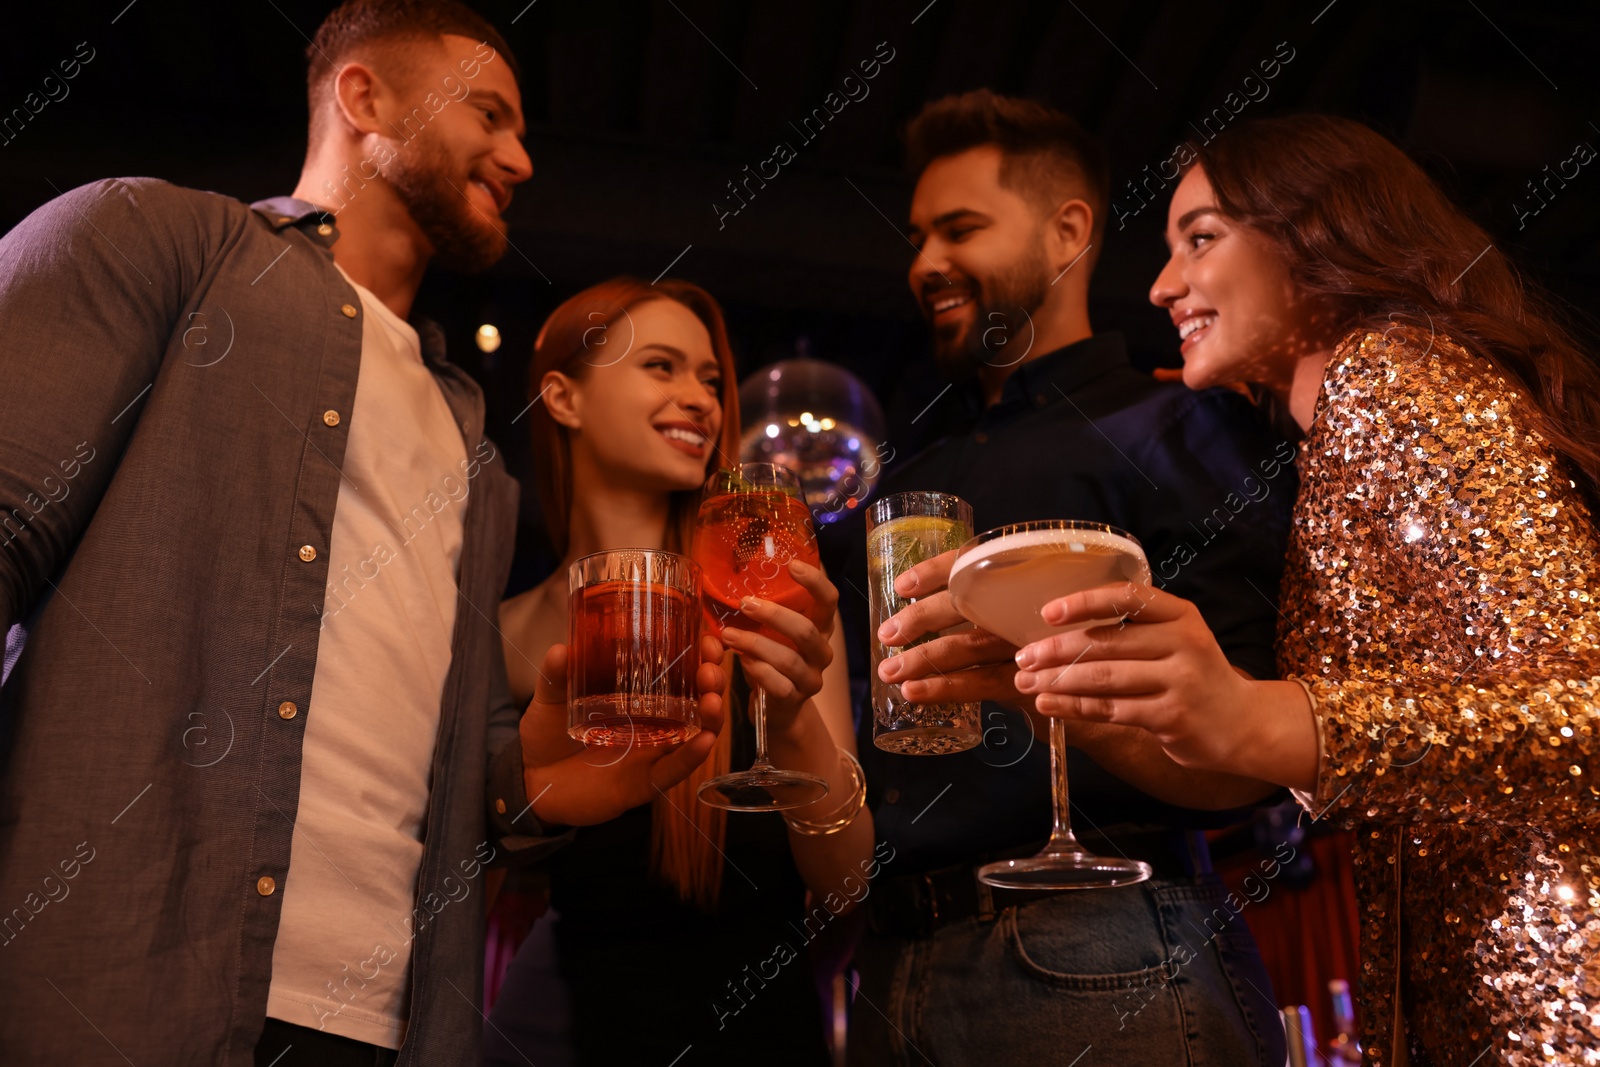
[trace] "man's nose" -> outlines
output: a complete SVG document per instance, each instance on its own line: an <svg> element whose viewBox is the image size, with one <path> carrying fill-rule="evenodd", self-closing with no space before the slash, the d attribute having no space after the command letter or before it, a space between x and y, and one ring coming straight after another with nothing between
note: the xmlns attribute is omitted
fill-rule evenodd
<svg viewBox="0 0 1600 1067"><path fill-rule="evenodd" d="M507 186L519 184L531 178L533 171L531 158L522 141L512 138L509 146L496 153L495 161L504 173Z"/></svg>
<svg viewBox="0 0 1600 1067"><path fill-rule="evenodd" d="M913 294L920 299L923 288L932 282L946 284L949 280L948 276L949 264L944 252L942 244L938 242L929 242L919 250L910 267L909 278Z"/></svg>

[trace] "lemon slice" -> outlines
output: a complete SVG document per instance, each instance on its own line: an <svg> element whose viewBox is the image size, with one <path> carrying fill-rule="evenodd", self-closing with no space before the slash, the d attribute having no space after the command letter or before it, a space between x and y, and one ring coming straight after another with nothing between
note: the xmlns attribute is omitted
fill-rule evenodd
<svg viewBox="0 0 1600 1067"><path fill-rule="evenodd" d="M955 519L933 516L907 516L891 520L874 528L868 538L868 559L881 564L887 563L889 571L896 576L925 560L959 547L969 538L965 527Z"/></svg>

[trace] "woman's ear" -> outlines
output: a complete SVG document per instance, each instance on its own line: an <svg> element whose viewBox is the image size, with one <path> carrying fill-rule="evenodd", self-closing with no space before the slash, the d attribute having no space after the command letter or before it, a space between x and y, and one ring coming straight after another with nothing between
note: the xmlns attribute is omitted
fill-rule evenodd
<svg viewBox="0 0 1600 1067"><path fill-rule="evenodd" d="M542 400L553 419L559 424L571 430L581 429L582 392L579 382L559 371L548 371L540 382Z"/></svg>

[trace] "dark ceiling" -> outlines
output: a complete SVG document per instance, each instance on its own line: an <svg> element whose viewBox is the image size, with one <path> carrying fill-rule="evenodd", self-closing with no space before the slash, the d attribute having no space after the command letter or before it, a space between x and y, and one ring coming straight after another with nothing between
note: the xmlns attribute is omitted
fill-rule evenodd
<svg viewBox="0 0 1600 1067"><path fill-rule="evenodd" d="M870 383L891 411L891 438L912 447L938 420L909 421L940 390L903 277L911 252L901 233L911 184L900 168L899 128L928 99L978 86L1038 97L1071 111L1109 143L1115 194L1129 208L1128 182L1166 158L1234 90L1255 92L1242 117L1296 110L1324 110L1363 119L1402 143L1525 268L1585 316L1600 311L1600 163L1586 168L1520 228L1518 206L1533 204L1526 184L1567 159L1579 141L1600 147L1595 41L1600 40L1600 4L1491 0L1121 3L1104 0L815 0L809 3L732 0L512 0L475 4L503 29L524 70L524 103L536 172L509 213L515 250L486 278L430 277L418 306L446 324L458 358L483 378L502 425L521 408L525 357L542 316L566 294L616 273L671 273L702 283L726 303L743 371L789 354L803 337L814 354L846 365ZM84 0L50 4L7 2L0 46L0 118L38 89L60 60L94 49L67 94L0 138L0 231L61 190L102 176L147 174L252 199L289 192L297 177L306 134L302 53L329 0L240 0L226 4L144 0ZM1160 201L1112 232L1096 273L1094 324L1125 331L1142 363L1174 362L1176 338L1143 296L1163 258ZM865 60L892 55L812 141L797 128ZM768 158L778 140L793 144L797 155L733 217L727 184ZM493 358L471 349L470 334L479 321L497 322L507 342ZM1243 83L1274 57L1281 63L1271 82Z"/></svg>

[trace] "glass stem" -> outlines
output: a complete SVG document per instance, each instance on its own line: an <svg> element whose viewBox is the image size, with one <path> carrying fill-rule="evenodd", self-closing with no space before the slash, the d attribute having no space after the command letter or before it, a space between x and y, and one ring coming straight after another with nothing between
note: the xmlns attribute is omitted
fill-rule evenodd
<svg viewBox="0 0 1600 1067"><path fill-rule="evenodd" d="M1052 717L1049 725L1053 819L1053 830L1044 852L1060 852L1077 853L1082 851L1071 830L1068 790L1066 727L1063 719Z"/></svg>
<svg viewBox="0 0 1600 1067"><path fill-rule="evenodd" d="M760 686L751 686L751 717L756 737L756 754L752 769L772 769L768 756L767 726L765 692Z"/></svg>

